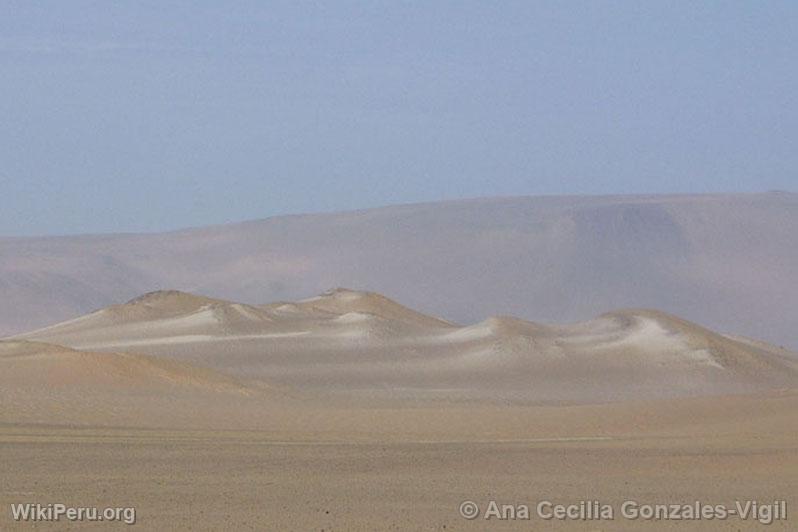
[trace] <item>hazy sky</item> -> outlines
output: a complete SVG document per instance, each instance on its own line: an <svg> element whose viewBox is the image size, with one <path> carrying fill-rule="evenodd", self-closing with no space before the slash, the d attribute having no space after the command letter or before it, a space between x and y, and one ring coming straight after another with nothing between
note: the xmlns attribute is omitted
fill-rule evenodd
<svg viewBox="0 0 798 532"><path fill-rule="evenodd" d="M295 213L488 195L796 190L798 175L798 2L357 2L62 2L5 1L0 11L0 235L159 230Z"/></svg>

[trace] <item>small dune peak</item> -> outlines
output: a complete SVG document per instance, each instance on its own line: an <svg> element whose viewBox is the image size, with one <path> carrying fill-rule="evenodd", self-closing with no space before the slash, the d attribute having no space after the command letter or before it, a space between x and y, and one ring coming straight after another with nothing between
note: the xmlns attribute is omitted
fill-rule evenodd
<svg viewBox="0 0 798 532"><path fill-rule="evenodd" d="M105 311L122 320L154 319L160 317L167 317L196 312L203 307L224 304L224 301L175 290L157 290L137 297L123 304L110 307Z"/></svg>
<svg viewBox="0 0 798 532"><path fill-rule="evenodd" d="M158 305L166 302L185 301L189 301L199 299L209 299L202 296L195 296L195 295L177 290L156 290L144 294L134 298L125 303L125 305Z"/></svg>
<svg viewBox="0 0 798 532"><path fill-rule="evenodd" d="M365 305L372 303L387 303L398 306L400 305L385 297L373 292L363 291L341 287L337 287L328 290L317 296L299 301L298 304L310 305L317 308L334 307L336 311L351 312L359 311Z"/></svg>
<svg viewBox="0 0 798 532"><path fill-rule="evenodd" d="M472 327L475 330L481 330L499 336L541 336L549 334L549 327L511 316L499 315L490 317Z"/></svg>
<svg viewBox="0 0 798 532"><path fill-rule="evenodd" d="M322 311L340 316L348 314L364 314L397 321L419 325L441 327L450 327L451 324L443 320L417 312L375 292L356 290L342 287L338 287L329 290L316 297L299 301L297 304L307 308Z"/></svg>
<svg viewBox="0 0 798 532"><path fill-rule="evenodd" d="M492 316L484 320L483 323L485 326L495 330L511 327L519 323L523 323L523 321L517 318L501 315Z"/></svg>
<svg viewBox="0 0 798 532"><path fill-rule="evenodd" d="M723 336L694 322L689 321L667 312L645 308L632 308L619 310L603 314L598 319L605 318L613 320L622 327L626 329L638 329L649 324L655 324L669 334L674 335L680 334L695 338L718 337Z"/></svg>
<svg viewBox="0 0 798 532"><path fill-rule="evenodd" d="M334 299L343 302L348 301L355 301L371 297L373 298L380 297L375 293L355 290L343 287L338 287L327 290L318 297L322 298Z"/></svg>

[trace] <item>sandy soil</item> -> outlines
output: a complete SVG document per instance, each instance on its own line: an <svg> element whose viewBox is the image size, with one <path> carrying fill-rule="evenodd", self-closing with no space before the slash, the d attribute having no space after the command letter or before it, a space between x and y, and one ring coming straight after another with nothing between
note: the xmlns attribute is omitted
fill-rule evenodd
<svg viewBox="0 0 798 532"><path fill-rule="evenodd" d="M793 530L793 515L766 527L751 521L627 521L617 516L613 521L543 521L533 513L530 520L464 520L457 511L462 501L474 501L484 510L490 502L534 507L543 500L566 504L597 500L618 510L626 499L653 504L691 503L732 504L736 501L785 499L789 512L798 502L798 391L762 395L694 398L583 406L372 408L309 402L292 405L260 430L198 430L167 428L124 428L0 423L0 467L4 477L0 493L0 530L26 530L32 527L10 521L10 503L32 502L104 507L136 507L137 530L643 530ZM120 529L128 526L83 522L70 529ZM36 529L63 530L70 526L38 523ZM245 426L251 419L232 418ZM197 422L189 417L184 426Z"/></svg>
<svg viewBox="0 0 798 532"><path fill-rule="evenodd" d="M349 441L329 438L345 434L282 434L265 431L192 431L0 425L0 470L4 472L0 496L0 530L31 529L9 521L8 504L27 501L54 502L83 506L135 506L138 530L662 530L795 530L794 517L766 527L750 521L652 522L628 521L543 521L533 513L529 521L465 520L457 514L461 501L472 500L484 509L489 502L535 505L542 500L568 504L594 499L618 508L625 499L651 503L692 503L733 504L735 500L786 499L789 511L798 503L798 425L794 413L798 403L793 396L763 399L743 398L675 404L649 404L633 408L607 405L574 414L556 406L543 412L514 413L517 427L477 438L470 432L438 434L428 428L425 441L384 433L371 442L348 426ZM380 419L385 426L395 423L410 425L415 416L383 412ZM493 416L475 411L470 420L477 427L497 423ZM83 524L73 529L127 528L102 524ZM724 410L732 415L720 421L713 418ZM69 529L63 525L51 528L40 523L37 529Z"/></svg>
<svg viewBox="0 0 798 532"><path fill-rule="evenodd" d="M137 530L177 530L745 530L764 528L753 520L628 522L619 513L624 500L653 504L727 504L784 500L791 520L798 490L798 385L794 355L764 343L721 335L656 311L622 311L568 326L541 325L503 316L462 327L420 314L375 294L338 290L310 300L253 306L172 292L158 292L66 323L0 342L0 530L127 528L109 523L13 523L10 505L20 503L137 508ZM593 501L614 507L615 520L540 520L534 509L544 499L559 505ZM530 520L464 519L457 509L467 499L486 511L488 503L529 506ZM794 520L774 522L767 530L795 530Z"/></svg>

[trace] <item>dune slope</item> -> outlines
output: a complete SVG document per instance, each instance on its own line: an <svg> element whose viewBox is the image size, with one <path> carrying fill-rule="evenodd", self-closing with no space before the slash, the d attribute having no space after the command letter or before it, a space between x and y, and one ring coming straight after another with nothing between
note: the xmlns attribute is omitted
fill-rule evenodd
<svg viewBox="0 0 798 532"><path fill-rule="evenodd" d="M665 313L651 310L628 310L604 314L592 320L564 326L542 325L510 317L494 317L470 326L459 326L416 312L377 294L340 288L308 300L251 306L176 292L158 292L61 324L22 335L16 338L56 343L78 349L140 353L187 362L242 379L263 379L307 396L354 401L446 402L479 401L526 404L589 403L689 396L745 393L796 387L798 368L794 354L767 344L734 339Z"/></svg>
<svg viewBox="0 0 798 532"><path fill-rule="evenodd" d="M220 372L179 362L138 354L80 351L57 345L37 342L0 340L0 423L92 424L126 426L169 426L191 424L219 423L226 416L236 416L241 407L284 401L284 395L262 383L242 381Z"/></svg>

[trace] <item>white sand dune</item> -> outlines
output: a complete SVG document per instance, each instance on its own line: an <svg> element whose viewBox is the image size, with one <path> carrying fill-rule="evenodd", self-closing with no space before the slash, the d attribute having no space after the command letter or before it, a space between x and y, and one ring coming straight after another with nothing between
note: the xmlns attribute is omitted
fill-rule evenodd
<svg viewBox="0 0 798 532"><path fill-rule="evenodd" d="M343 288L336 288L316 297L300 301L295 304L299 310L318 310L330 313L343 318L349 315L349 319L358 318L357 321L363 321L362 318L369 316L375 316L398 322L429 327L453 327L449 322L414 311L395 302L379 294L368 292L356 291Z"/></svg>
<svg viewBox="0 0 798 532"><path fill-rule="evenodd" d="M459 326L414 311L378 294L338 288L307 300L251 306L172 291L152 293L81 318L15 337L83 349L139 353L186 362L241 379L263 380L306 396L348 401L427 402L494 402L524 404L591 403L677 397L745 393L796 387L798 366L793 354L770 345L726 337L668 314L650 310L628 310L606 314L592 320L563 326L537 324L510 317L494 317L471 326Z"/></svg>

